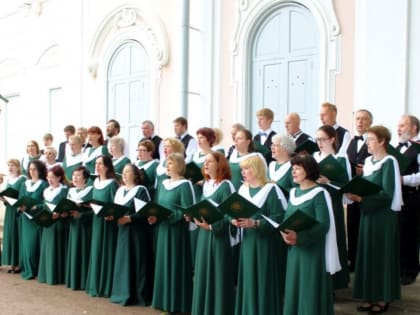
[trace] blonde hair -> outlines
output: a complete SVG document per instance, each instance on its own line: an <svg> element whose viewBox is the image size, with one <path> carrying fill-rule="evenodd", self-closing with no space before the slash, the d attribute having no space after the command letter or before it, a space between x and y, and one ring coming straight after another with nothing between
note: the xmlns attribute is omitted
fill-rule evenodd
<svg viewBox="0 0 420 315"><path fill-rule="evenodd" d="M263 116L270 120L273 120L274 118L274 114L272 110L268 108L263 108L259 110L258 110L256 114L256 116Z"/></svg>
<svg viewBox="0 0 420 315"><path fill-rule="evenodd" d="M221 143L223 139L223 131L219 128L213 128L215 135L215 140L214 145Z"/></svg>
<svg viewBox="0 0 420 315"><path fill-rule="evenodd" d="M167 157L166 161L171 161L175 163L178 175L184 176L186 168L185 165L185 160L183 154L179 153L172 153Z"/></svg>
<svg viewBox="0 0 420 315"><path fill-rule="evenodd" d="M262 186L270 182L270 181L267 176L267 167L265 161L261 156L257 155L254 155L250 157L243 160L240 164L241 169L246 168L251 168L252 172L252 173L260 184Z"/></svg>
<svg viewBox="0 0 420 315"><path fill-rule="evenodd" d="M7 161L7 164L11 164L15 166L16 168L17 166L17 174L20 175L21 175L20 161L18 159L12 158Z"/></svg>
<svg viewBox="0 0 420 315"><path fill-rule="evenodd" d="M185 148L182 142L176 138L170 137L172 138L166 138L164 141L164 143L168 143L170 145L173 152L174 153L179 153L183 155L185 150Z"/></svg>

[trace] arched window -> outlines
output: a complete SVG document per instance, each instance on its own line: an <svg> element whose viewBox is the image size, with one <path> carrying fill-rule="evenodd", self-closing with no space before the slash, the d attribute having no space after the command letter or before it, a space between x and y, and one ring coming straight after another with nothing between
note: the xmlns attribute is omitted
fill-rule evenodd
<svg viewBox="0 0 420 315"><path fill-rule="evenodd" d="M116 119L121 124L121 131L120 135L125 139L129 146L129 157L134 159L138 141L141 139L140 122L146 119L150 119L151 114L149 88L150 82L150 63L148 55L142 45L134 41L127 41L117 48L110 58L107 75L107 86L108 90L107 105L107 119Z"/></svg>

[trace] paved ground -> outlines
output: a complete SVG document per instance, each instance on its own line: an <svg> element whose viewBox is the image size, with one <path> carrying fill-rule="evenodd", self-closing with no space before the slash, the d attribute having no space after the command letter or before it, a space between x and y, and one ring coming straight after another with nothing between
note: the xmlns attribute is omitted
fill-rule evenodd
<svg viewBox="0 0 420 315"><path fill-rule="evenodd" d="M162 313L147 307L124 307L112 304L107 299L101 298L93 298L88 296L83 292L70 290L61 285L53 286L38 283L36 280L24 281L17 275L8 274L5 267L0 267L0 315L7 315L80 315L156 315ZM402 288L402 301L393 303L386 314L393 315L409 315L420 314L420 279L416 283ZM358 302L351 299L351 290L347 289L336 292L335 315L342 315L357 314L356 309ZM263 314L266 315L277 315L275 314Z"/></svg>

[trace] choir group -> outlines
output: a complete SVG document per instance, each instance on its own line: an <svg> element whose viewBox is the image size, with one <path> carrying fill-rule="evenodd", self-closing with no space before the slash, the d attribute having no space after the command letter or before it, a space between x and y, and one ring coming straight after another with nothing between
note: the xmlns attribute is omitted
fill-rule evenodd
<svg viewBox="0 0 420 315"><path fill-rule="evenodd" d="M163 139L156 135L152 121L144 121L141 126L144 137L139 141L136 162L127 158L125 140L118 135L120 126L116 120L108 120L105 140L100 127L80 128L65 126L66 140L57 150L51 146L53 136L46 134L43 153L35 140L28 141L26 156L21 160L9 158L5 189L0 196L6 207L3 242L2 264L10 266L9 273L20 273L23 279L37 279L40 283L63 284L74 290L85 290L91 297L108 297L111 302L123 305L148 305L171 314L218 315L298 314L323 315L333 314L334 290L349 287L349 272L354 272L353 297L362 301L356 310L376 314L387 312L389 303L400 298L400 286L414 282L418 272L420 153L418 140L419 122L415 116L403 115L398 124L399 147L390 147L390 131L382 126L372 126L372 114L363 108L355 113L355 136L336 123L337 107L325 102L319 111L322 124L313 138L300 129L300 118L296 112L286 116L284 134L272 131L273 112L265 107L256 114L260 132L255 136L241 124L234 124L231 130L233 145L225 150L220 144L222 135L219 129L203 127L197 130L195 138L189 134L187 120L181 116L173 121L175 136ZM230 197L236 194L258 208L253 212L226 213L216 209ZM204 199L209 201L218 217L193 216L187 210ZM297 223L282 229L283 223L299 216L313 218L317 222L301 229ZM107 206L124 206L124 213L101 213ZM187 171L194 163L200 170L199 179L192 179ZM74 202L65 212L63 200ZM49 220L38 219L47 212ZM352 185L357 178L363 184Z"/></svg>

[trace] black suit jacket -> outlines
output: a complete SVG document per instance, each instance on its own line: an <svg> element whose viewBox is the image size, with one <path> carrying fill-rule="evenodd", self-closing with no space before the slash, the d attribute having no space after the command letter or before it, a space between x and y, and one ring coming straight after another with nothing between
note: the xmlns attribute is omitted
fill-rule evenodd
<svg viewBox="0 0 420 315"><path fill-rule="evenodd" d="M357 143L358 141L353 138L352 138L347 149L347 154L349 161L351 164L352 177L356 176L355 172L355 168L357 164L364 164L365 159L369 156L372 155L368 153L366 142L364 143L358 152L357 151Z"/></svg>
<svg viewBox="0 0 420 315"><path fill-rule="evenodd" d="M300 134L296 139L295 137L295 141L296 147L298 147L303 144L306 140L311 139L311 138L308 134L304 133Z"/></svg>
<svg viewBox="0 0 420 315"><path fill-rule="evenodd" d="M263 144L264 147L268 148L269 152L267 154L263 154L268 164L275 159L272 158L271 151L272 138L276 133L275 131L271 131L268 135L265 142ZM254 136L253 141L259 144L261 144L260 142L261 136L258 134Z"/></svg>
<svg viewBox="0 0 420 315"><path fill-rule="evenodd" d="M63 141L65 142L61 142L59 145L58 155L56 161L61 162L63 162L65 155L66 147L66 143L67 145L68 141Z"/></svg>

